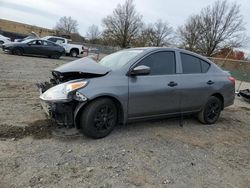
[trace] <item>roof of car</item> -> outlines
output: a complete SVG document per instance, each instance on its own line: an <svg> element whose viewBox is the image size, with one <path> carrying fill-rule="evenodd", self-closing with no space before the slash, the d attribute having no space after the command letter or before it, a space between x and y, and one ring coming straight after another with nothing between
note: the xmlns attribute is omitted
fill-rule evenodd
<svg viewBox="0 0 250 188"><path fill-rule="evenodd" d="M198 57L207 61L211 61L206 57L201 55L194 52L179 48L169 47L139 47L137 48L129 48L126 50L142 50L147 53L148 52L160 50L172 50L181 52L196 56L197 57Z"/></svg>
<svg viewBox="0 0 250 188"><path fill-rule="evenodd" d="M55 38L66 39L66 38L55 36L47 36L43 38Z"/></svg>

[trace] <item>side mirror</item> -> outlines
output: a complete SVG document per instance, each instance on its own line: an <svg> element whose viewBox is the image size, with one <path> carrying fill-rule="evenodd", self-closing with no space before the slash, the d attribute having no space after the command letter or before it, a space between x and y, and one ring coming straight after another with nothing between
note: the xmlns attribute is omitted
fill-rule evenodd
<svg viewBox="0 0 250 188"><path fill-rule="evenodd" d="M139 65L141 66L138 66L134 68L131 70L129 75L133 76L142 75L148 75L150 72L150 67L143 65Z"/></svg>

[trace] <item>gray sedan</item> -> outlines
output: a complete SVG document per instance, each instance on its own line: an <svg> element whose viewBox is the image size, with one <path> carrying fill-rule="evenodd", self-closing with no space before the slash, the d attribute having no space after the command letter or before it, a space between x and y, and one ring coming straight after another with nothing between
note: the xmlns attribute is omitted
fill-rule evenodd
<svg viewBox="0 0 250 188"><path fill-rule="evenodd" d="M65 53L65 52L64 48L52 42L46 40L36 39L28 39L21 42L17 42L7 43L2 45L2 48L4 52L8 52L15 55L20 55L27 54L34 55L45 56L57 59Z"/></svg>
<svg viewBox="0 0 250 188"><path fill-rule="evenodd" d="M49 116L59 124L69 127L75 127L79 129L86 135L93 138L101 138L107 136L114 128L119 123L125 124L132 121L160 118L164 118L172 116L182 116L188 114L196 114L198 119L205 124L214 124L218 119L222 110L226 107L233 104L235 91L235 79L212 62L200 55L185 50L168 48L133 48L119 51L105 57L98 63L88 58L83 58L66 64L59 67L52 71L53 78L48 82L38 84L41 93L40 97L42 105Z"/></svg>

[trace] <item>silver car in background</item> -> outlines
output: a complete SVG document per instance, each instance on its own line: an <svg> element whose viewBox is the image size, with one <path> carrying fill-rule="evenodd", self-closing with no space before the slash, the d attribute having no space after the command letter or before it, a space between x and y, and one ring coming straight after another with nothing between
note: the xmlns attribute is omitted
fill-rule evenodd
<svg viewBox="0 0 250 188"><path fill-rule="evenodd" d="M110 133L118 123L125 124L132 121L160 118L190 114L197 114L198 119L205 124L214 124L218 119L222 110L226 107L233 104L235 95L235 79L212 62L202 56L185 50L169 48L133 48L116 52L105 57L98 63L88 58L83 58L63 65L52 71L53 78L48 82L38 84L41 93L40 97L42 105L49 116L59 124L69 127L75 127L79 129L86 135L93 138L100 138L104 137Z"/></svg>

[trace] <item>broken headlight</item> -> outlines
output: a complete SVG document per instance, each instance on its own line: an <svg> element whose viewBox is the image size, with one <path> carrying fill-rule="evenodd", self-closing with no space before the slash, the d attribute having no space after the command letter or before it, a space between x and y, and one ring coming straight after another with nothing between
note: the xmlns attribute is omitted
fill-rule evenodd
<svg viewBox="0 0 250 188"><path fill-rule="evenodd" d="M60 84L53 87L49 89L40 96L40 99L47 101L67 101L69 99L68 96L71 92L81 88L86 87L86 86L88 82L86 81L79 81L77 82L69 82Z"/></svg>

